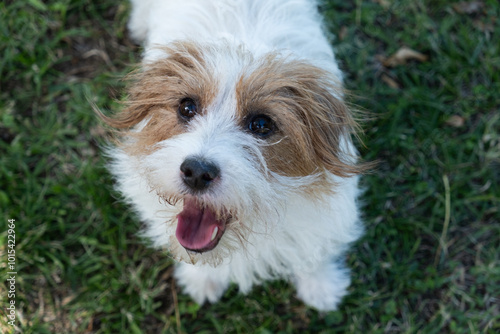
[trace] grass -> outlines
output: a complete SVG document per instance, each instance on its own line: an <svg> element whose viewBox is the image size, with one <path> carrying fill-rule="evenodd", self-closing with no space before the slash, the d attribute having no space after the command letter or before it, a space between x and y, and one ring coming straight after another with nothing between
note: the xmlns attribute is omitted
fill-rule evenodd
<svg viewBox="0 0 500 334"><path fill-rule="evenodd" d="M257 288L244 297L231 287L220 304L199 306L181 293L172 279L172 263L168 256L151 250L136 235L140 224L114 191L99 146L105 137L88 101L108 110L115 110L124 88L121 79L138 59L140 52L128 39L126 29L128 6L126 2L77 0L21 0L0 2L0 212L1 296L4 303L7 293L7 219L16 219L16 285L17 329L8 325L3 303L0 312L1 332L46 333L295 333L494 333L500 331L500 210L500 24L500 6L497 0L481 0L479 10L467 10L469 2L417 0L386 0L326 1L320 6L330 30L338 36L333 42L355 104L372 113L376 119L365 123L363 158L380 161L377 170L363 178L366 234L349 252L348 263L354 275L350 293L337 312L321 314L302 305L287 282L273 282ZM384 61L404 45L429 57L389 68Z"/></svg>

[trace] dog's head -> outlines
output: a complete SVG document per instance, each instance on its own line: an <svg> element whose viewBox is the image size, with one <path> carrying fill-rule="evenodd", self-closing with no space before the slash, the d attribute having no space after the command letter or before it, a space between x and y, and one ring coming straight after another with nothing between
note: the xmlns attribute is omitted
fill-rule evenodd
<svg viewBox="0 0 500 334"><path fill-rule="evenodd" d="M335 189L332 176L348 177L359 172L349 138L356 125L350 112L343 102L340 84L334 81L329 73L306 62L276 53L255 57L240 48L233 48L229 45L203 45L190 43L177 43L163 49L164 56L147 62L135 74L125 109L114 117L104 119L114 128L121 129L119 149L138 163L140 173L150 187L172 212L165 220L172 233L170 249L175 257L182 260L216 263L227 256L230 250L243 247L251 234L266 231L283 217L289 196L296 194L318 199Z"/></svg>

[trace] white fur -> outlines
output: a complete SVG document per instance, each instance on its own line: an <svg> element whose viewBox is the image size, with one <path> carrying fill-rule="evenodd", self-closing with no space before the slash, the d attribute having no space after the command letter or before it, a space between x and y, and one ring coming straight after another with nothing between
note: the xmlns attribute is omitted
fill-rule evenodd
<svg viewBox="0 0 500 334"><path fill-rule="evenodd" d="M310 0L214 0L210 1L196 0L131 0L133 7L129 27L132 35L136 40L145 44L146 49L145 56L146 60L153 60L163 55L153 48L157 45L166 45L176 40L194 39L206 42L224 39L235 44L241 44L256 57L265 54L272 50L289 50L296 56L317 64L321 67L328 69L340 80L342 76L335 60L333 52L326 37L321 25L322 19L316 10L316 1Z"/></svg>
<svg viewBox="0 0 500 334"><path fill-rule="evenodd" d="M179 262L174 276L197 303L217 301L231 282L237 283L243 293L249 292L252 286L268 279L283 278L291 280L297 286L298 296L308 304L320 310L334 310L346 292L350 282L348 271L342 266L342 256L349 244L360 236L362 229L359 222L356 200L358 194L357 177L341 178L329 174L336 185L333 193L319 199L310 197L302 190L316 179L317 175L295 178L278 175L267 169L265 160L260 151L263 143L240 129L235 123L236 102L234 88L239 73L245 70L250 71L252 61L269 52L278 51L287 56L307 61L330 71L336 81L341 82L341 75L328 42L324 35L314 1L298 0L223 0L215 1L193 0L132 0L133 7L129 27L133 37L145 44L145 65L165 55L154 47L185 39L222 45L207 57L217 71L218 97L205 115L194 119L186 132L157 144L159 148L146 157L139 159L117 148L110 149L109 153L113 159L111 169L117 180L117 187L147 225L144 235L151 239L155 247L168 247ZM206 157L220 165L223 178L214 188L200 197L215 208L228 208L239 214L233 231L228 229L216 250L199 254L190 254L183 249L175 238L176 216L182 209L182 201L170 205L161 198L186 193L178 168L185 158L193 155ZM354 155L355 150L349 138L344 138L342 145L346 154ZM141 129L149 120L145 120L136 129ZM230 51L244 48L244 53ZM240 238L241 234L246 237L242 245Z"/></svg>

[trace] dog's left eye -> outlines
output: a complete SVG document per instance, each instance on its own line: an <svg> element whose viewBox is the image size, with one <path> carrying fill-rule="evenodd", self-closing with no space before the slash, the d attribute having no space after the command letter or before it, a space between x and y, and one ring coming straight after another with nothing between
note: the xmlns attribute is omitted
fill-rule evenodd
<svg viewBox="0 0 500 334"><path fill-rule="evenodd" d="M191 98L187 98L182 100L178 108L178 112L181 117L186 120L189 120L194 117L197 113L197 106L194 100L190 99Z"/></svg>
<svg viewBox="0 0 500 334"><path fill-rule="evenodd" d="M272 120L272 119L265 115L258 115L253 117L250 121L248 125L249 130L256 135L263 137L267 137L268 136L275 130L275 126L273 121Z"/></svg>

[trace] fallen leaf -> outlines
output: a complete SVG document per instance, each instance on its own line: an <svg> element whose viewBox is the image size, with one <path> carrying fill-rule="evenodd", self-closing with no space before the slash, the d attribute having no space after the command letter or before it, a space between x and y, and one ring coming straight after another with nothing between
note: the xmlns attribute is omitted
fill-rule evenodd
<svg viewBox="0 0 500 334"><path fill-rule="evenodd" d="M385 9L389 8L391 4L390 1L386 0L374 0L374 2L378 3L380 5Z"/></svg>
<svg viewBox="0 0 500 334"><path fill-rule="evenodd" d="M475 27L482 32L488 32L492 33L494 31L494 27L493 23L480 21L481 20L475 20L473 23L474 27Z"/></svg>
<svg viewBox="0 0 500 334"><path fill-rule="evenodd" d="M444 122L448 125L453 127L458 128L462 127L465 123L465 119L462 117L458 115L454 115L450 117Z"/></svg>
<svg viewBox="0 0 500 334"><path fill-rule="evenodd" d="M348 28L346 26L342 26L338 34L339 40L343 41L347 35L348 32Z"/></svg>
<svg viewBox="0 0 500 334"><path fill-rule="evenodd" d="M394 89L400 89L400 87L399 83L395 80L393 79L389 76L385 74L382 74L381 79L384 83L385 83L390 87Z"/></svg>
<svg viewBox="0 0 500 334"><path fill-rule="evenodd" d="M453 9L458 13L463 14L474 14L479 12L483 9L484 5L485 4L481 1L462 1L464 2L460 2L453 5Z"/></svg>
<svg viewBox="0 0 500 334"><path fill-rule="evenodd" d="M384 66L389 67L393 67L406 64L407 61L412 60L416 60L422 62L426 61L428 58L428 56L407 47L402 47L394 54L382 62Z"/></svg>
<svg viewBox="0 0 500 334"><path fill-rule="evenodd" d="M68 304L73 300L74 300L76 296L74 295L69 295L65 297L64 297L61 304L63 305L61 306L66 306Z"/></svg>

